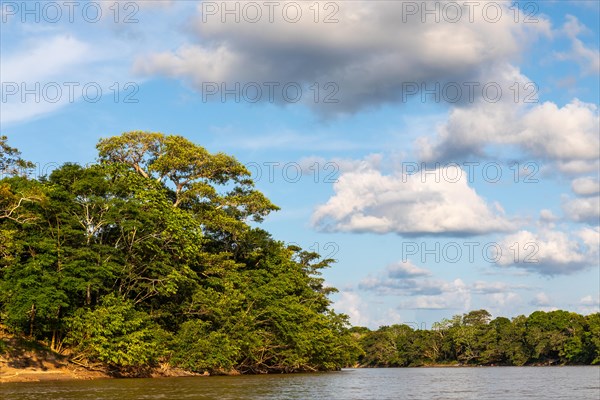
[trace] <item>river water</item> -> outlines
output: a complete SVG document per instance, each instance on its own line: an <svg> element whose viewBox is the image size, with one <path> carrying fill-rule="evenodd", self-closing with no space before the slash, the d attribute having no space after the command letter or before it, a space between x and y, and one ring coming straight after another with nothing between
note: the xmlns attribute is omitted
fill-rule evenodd
<svg viewBox="0 0 600 400"><path fill-rule="evenodd" d="M517 399L600 400L600 367L480 367L476 368L412 368L390 369L350 369L329 373L224 377L202 377L139 379L114 379L87 381L24 383L6 383L0 385L0 400L39 399L43 400L66 399L96 399L117 400L140 399L203 399L236 400L259 399L303 400L424 399L475 399Z"/></svg>

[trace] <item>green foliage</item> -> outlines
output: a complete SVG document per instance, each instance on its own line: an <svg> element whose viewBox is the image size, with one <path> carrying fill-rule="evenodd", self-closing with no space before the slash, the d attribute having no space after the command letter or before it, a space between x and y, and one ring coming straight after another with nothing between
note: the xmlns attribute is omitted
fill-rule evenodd
<svg viewBox="0 0 600 400"><path fill-rule="evenodd" d="M143 132L132 132L99 141L98 147L101 163L85 167L67 163L39 181L17 176L0 180L0 254L0 318L11 330L49 341L55 350L68 345L74 357L107 365L114 371L134 372L162 362L194 371L255 373L336 369L353 361L360 350L348 331L347 317L331 312L328 294L336 290L325 286L319 272L333 261L295 247L288 248L263 230L250 228L247 219L257 221L278 208L255 189L246 168L233 158L222 153L214 154L182 137ZM15 165L16 149L10 149L5 165Z"/></svg>
<svg viewBox="0 0 600 400"><path fill-rule="evenodd" d="M28 170L34 167L34 164L28 161L24 160L20 157L21 154L18 149L9 146L7 142L8 138L4 135L0 135L0 176L21 175L26 175Z"/></svg>
<svg viewBox="0 0 600 400"><path fill-rule="evenodd" d="M490 321L491 315L486 310L477 310L434 324L432 330L413 330L405 325L384 326L375 331L359 330L359 337L364 353L356 358L360 365L374 367L396 367L443 363L456 363L478 365L514 365L519 366L529 364L600 364L600 314L596 313L585 317L567 311L535 312L528 317L519 316L510 320L502 316Z"/></svg>
<svg viewBox="0 0 600 400"><path fill-rule="evenodd" d="M590 363L595 365L600 364L600 313L596 313L587 316L586 318L588 330L585 334L585 338L584 342L587 349L587 353L589 354L588 359Z"/></svg>
<svg viewBox="0 0 600 400"><path fill-rule="evenodd" d="M115 137L100 140L97 146L101 160L106 163L117 163L130 166L143 177L166 183L171 190L171 197L175 206L192 209L203 214L219 229L232 224L233 219L244 220L250 217L256 221L261 221L269 212L279 209L259 192L253 189L253 183L249 178L250 172L234 158L223 153L211 154L204 148L195 144L180 136L134 131ZM219 189L227 185L231 187L230 192L219 193Z"/></svg>
<svg viewBox="0 0 600 400"><path fill-rule="evenodd" d="M189 348L210 349L206 341L209 330L220 334L210 340L220 340L227 349L231 360L227 363L208 352L205 358L216 362L212 367L222 370L233 367L241 372L263 373L267 372L335 369L350 362L353 357L348 355L352 349L346 329L347 323L346 318L328 311L329 301L320 279L314 276L314 272L325 265L311 264L302 251L298 256L299 262L292 260L292 251L287 249L280 243L273 241L266 232L252 229L244 240L245 244L238 252L238 264L235 268L219 271L219 276L207 279L204 286L196 288L186 312L198 318L185 323L185 330L181 330L176 339L177 345L173 360L179 365L190 369L190 358L195 359L197 355L191 355ZM245 252L251 247L249 241L260 244L260 251ZM194 362L203 369L210 369L210 365Z"/></svg>
<svg viewBox="0 0 600 400"><path fill-rule="evenodd" d="M229 371L235 367L234 360L239 358L240 349L233 343L227 334L211 330L209 323L198 320L189 320L182 325L176 336L175 341L173 360L175 364L185 369L196 372L211 371Z"/></svg>
<svg viewBox="0 0 600 400"><path fill-rule="evenodd" d="M136 310L132 302L109 294L103 298L102 304L92 310L78 309L73 316L66 319L66 325L69 333L66 339L66 343L73 346L74 350L78 353L93 361L100 361L112 367L129 367L138 368L154 365L164 352L162 344L165 334L151 319L149 315L144 312Z"/></svg>

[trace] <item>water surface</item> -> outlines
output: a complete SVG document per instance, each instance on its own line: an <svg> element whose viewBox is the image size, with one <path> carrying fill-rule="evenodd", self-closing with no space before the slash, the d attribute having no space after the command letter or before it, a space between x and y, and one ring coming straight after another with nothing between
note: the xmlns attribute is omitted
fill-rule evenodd
<svg viewBox="0 0 600 400"><path fill-rule="evenodd" d="M108 400L151 399L208 399L231 400L266 399L304 400L423 399L474 399L550 399L573 400L600 400L600 367L481 367L477 368L413 368L391 369L346 369L339 372L310 374L274 375L224 377L199 377L144 379L115 379L87 381L24 383L8 383L0 385L0 398L4 400L41 399L45 400L64 399L104 399Z"/></svg>

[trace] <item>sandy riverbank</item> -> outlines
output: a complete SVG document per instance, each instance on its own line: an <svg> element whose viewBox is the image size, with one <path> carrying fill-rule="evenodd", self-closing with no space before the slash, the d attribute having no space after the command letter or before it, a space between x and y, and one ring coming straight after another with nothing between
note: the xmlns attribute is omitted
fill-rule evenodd
<svg viewBox="0 0 600 400"><path fill-rule="evenodd" d="M89 368L70 361L68 357L53 351L42 343L9 334L4 327L0 324L0 383L19 382L31 382L77 380L105 379L116 377L109 373ZM149 370L145 376L153 377L200 376L196 374L176 368L171 368L166 366Z"/></svg>
<svg viewBox="0 0 600 400"><path fill-rule="evenodd" d="M99 371L95 371L78 366L68 361L67 357L63 356L36 342L13 336L0 329L0 379L0 383L11 382L25 382L48 381L83 379L90 379L109 378L109 375Z"/></svg>
<svg viewBox="0 0 600 400"><path fill-rule="evenodd" d="M66 368L62 369L47 370L29 369L31 368L21 369L13 368L2 366L0 374L0 383L19 382L30 382L53 381L72 380L109 378L109 376L100 372L83 370L79 371L75 369Z"/></svg>

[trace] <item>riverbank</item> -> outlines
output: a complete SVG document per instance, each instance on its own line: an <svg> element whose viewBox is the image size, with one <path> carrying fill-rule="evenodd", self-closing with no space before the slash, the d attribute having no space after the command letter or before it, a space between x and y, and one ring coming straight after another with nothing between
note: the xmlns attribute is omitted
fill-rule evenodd
<svg viewBox="0 0 600 400"><path fill-rule="evenodd" d="M71 361L67 356L53 351L43 343L8 334L0 324L0 383L57 381L78 380L107 379L129 376L115 374L101 368L94 369ZM172 368L167 365L150 369L138 377L150 377L154 378L165 377L200 376L208 376L208 373L197 374L177 368ZM431 363L413 367L418 369L437 368L448 368L501 367L501 365L472 365L450 362L448 363ZM385 367L373 367L356 364L353 368L364 369L385 369ZM238 371L222 371L216 375L239 375ZM556 366L557 364L547 364L528 365L532 367L547 366Z"/></svg>
<svg viewBox="0 0 600 400"><path fill-rule="evenodd" d="M8 333L0 325L0 383L78 380L106 379L119 377L107 371L90 368L73 362L66 356L53 351L43 343L12 335ZM149 370L144 377L203 376L182 370L165 366Z"/></svg>
<svg viewBox="0 0 600 400"><path fill-rule="evenodd" d="M53 351L39 342L29 340L9 334L0 328L0 383L9 382L30 382L109 378L108 374L100 371L96 371L79 366L70 362L67 357Z"/></svg>

